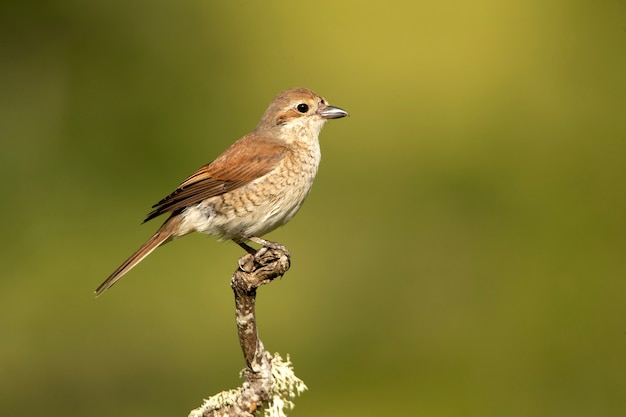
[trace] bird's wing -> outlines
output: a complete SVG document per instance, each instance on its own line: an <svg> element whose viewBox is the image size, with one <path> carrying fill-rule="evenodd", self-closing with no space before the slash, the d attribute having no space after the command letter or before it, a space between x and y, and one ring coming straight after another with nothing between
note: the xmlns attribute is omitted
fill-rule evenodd
<svg viewBox="0 0 626 417"><path fill-rule="evenodd" d="M211 163L201 167L182 183L176 190L153 206L154 210L148 214L144 222L148 221L164 213L178 210L197 203L203 200L229 192L265 175L275 167L285 156L288 149L280 142L261 138L252 134L244 137L235 143Z"/></svg>

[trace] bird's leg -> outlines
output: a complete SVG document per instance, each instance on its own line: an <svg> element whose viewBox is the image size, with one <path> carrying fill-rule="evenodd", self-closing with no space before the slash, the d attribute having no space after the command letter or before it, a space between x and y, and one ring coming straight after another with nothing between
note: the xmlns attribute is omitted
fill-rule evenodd
<svg viewBox="0 0 626 417"><path fill-rule="evenodd" d="M259 237L253 236L247 238L249 240L270 249L279 250L284 252L289 256L291 255L290 254L286 247L276 242L269 241Z"/></svg>
<svg viewBox="0 0 626 417"><path fill-rule="evenodd" d="M235 238L232 240L245 250L248 253L254 255L257 251L252 247L246 244L243 240Z"/></svg>
<svg viewBox="0 0 626 417"><path fill-rule="evenodd" d="M248 240L258 244L268 249L272 249L276 250L281 251L290 257L290 253L288 249L284 246L276 242L269 241L260 237L252 236L246 237L238 237L231 239L241 247L247 252L255 256L257 250L245 243L245 240Z"/></svg>

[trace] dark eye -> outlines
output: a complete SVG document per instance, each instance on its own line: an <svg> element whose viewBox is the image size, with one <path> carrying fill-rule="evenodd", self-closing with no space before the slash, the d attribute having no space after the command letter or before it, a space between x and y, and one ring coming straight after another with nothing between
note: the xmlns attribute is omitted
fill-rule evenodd
<svg viewBox="0 0 626 417"><path fill-rule="evenodd" d="M309 106L308 105L304 103L301 103L297 105L297 110L301 113L305 113L309 110Z"/></svg>

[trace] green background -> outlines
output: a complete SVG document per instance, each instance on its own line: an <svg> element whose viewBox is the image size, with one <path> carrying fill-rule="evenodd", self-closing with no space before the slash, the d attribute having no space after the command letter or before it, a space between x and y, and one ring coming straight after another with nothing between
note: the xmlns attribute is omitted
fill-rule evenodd
<svg viewBox="0 0 626 417"><path fill-rule="evenodd" d="M292 416L626 416L626 3L619 1L314 2L104 1L4 2L0 7L0 168L2 239L0 246L0 416L184 416L211 394L239 385L243 361L236 336L230 278L241 249L196 234L159 249L97 301L91 291L156 229L161 219L139 226L150 206L255 125L275 93L290 87L307 86L352 114L350 118L330 121L321 134L322 162L314 189L303 209L289 225L267 236L292 250L292 268L284 278L261 290L257 303L261 336L268 350L289 354L310 390L297 400Z"/></svg>

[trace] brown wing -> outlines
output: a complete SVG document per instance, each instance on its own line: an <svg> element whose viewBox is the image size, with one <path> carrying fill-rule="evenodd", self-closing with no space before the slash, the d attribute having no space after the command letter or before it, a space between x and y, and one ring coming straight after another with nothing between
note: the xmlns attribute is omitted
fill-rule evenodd
<svg viewBox="0 0 626 417"><path fill-rule="evenodd" d="M148 221L164 213L176 211L197 203L205 199L220 195L240 187L268 173L285 157L287 149L281 142L260 137L252 133L237 141L214 161L200 168L182 183L176 190L153 206L154 210L148 214L144 222Z"/></svg>

